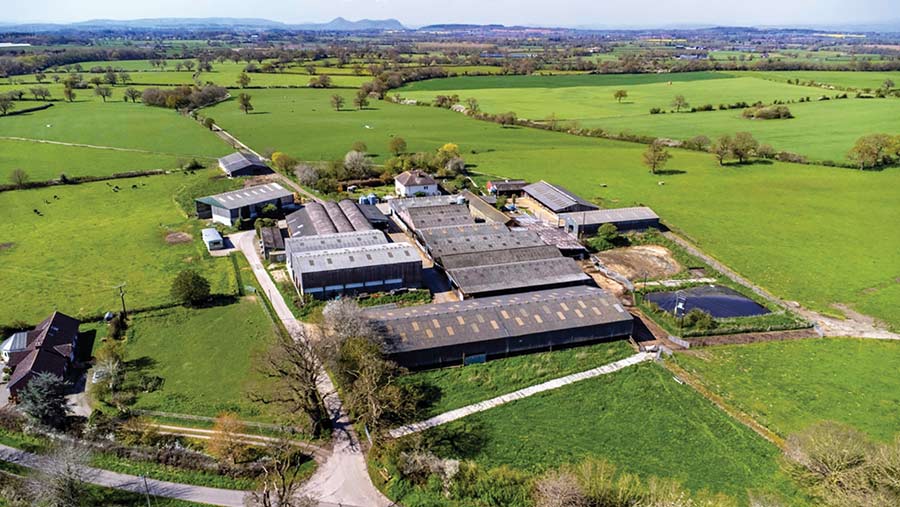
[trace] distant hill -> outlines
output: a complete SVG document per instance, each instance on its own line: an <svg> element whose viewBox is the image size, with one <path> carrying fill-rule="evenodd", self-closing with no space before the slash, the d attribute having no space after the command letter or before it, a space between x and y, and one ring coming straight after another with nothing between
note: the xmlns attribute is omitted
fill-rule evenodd
<svg viewBox="0 0 900 507"><path fill-rule="evenodd" d="M404 26L396 19L374 20L367 19L352 21L339 17L327 23L290 24L259 18L153 18L129 20L114 20L100 19L64 24L41 23L21 24L0 23L0 30L5 31L46 32L72 30L170 30L174 29L191 30L230 29L271 30L345 31L372 31L405 30Z"/></svg>

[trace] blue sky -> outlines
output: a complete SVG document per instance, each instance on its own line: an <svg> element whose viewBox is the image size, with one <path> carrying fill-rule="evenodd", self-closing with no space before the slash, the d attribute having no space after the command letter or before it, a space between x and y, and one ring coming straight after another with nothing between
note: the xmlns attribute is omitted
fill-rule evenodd
<svg viewBox="0 0 900 507"><path fill-rule="evenodd" d="M1 0L8 5L0 19L7 21L67 22L94 19L126 19L160 17L255 17L287 22L319 22L342 16L349 19L393 17L410 26L434 23L493 23L550 26L664 26L694 24L750 25L791 25L875 23L900 20L900 0L756 0L741 2L730 0L443 0L152 0Z"/></svg>

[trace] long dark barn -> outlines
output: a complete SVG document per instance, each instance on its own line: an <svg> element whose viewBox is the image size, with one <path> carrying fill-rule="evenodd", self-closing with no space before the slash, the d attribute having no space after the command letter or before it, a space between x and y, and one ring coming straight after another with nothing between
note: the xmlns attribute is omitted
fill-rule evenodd
<svg viewBox="0 0 900 507"><path fill-rule="evenodd" d="M462 299L508 294L540 289L558 288L579 285L591 284L592 279L584 273L574 260L560 256L553 258L474 266L452 269L446 271L452 285Z"/></svg>
<svg viewBox="0 0 900 507"><path fill-rule="evenodd" d="M387 356L409 369L422 369L476 362L513 355L629 337L633 328L633 318L616 299L597 287L580 286L571 288L538 291L522 294L401 308L389 307L368 310L366 314L385 337Z"/></svg>

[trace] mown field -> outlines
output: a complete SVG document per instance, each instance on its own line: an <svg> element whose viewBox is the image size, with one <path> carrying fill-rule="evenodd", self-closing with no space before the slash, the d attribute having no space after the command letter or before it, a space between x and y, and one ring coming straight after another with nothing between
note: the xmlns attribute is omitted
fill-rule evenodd
<svg viewBox="0 0 900 507"><path fill-rule="evenodd" d="M445 368L415 373L400 378L402 383L423 386L432 394L429 399L430 403L422 417L428 417L515 391L533 385L574 373L589 370L627 357L635 352L624 340L587 346L495 360L486 363L457 368Z"/></svg>
<svg viewBox="0 0 900 507"><path fill-rule="evenodd" d="M332 91L306 90L259 90L252 93L257 114L243 115L231 101L209 111L221 125L258 150L275 147L303 160L340 159L357 139L365 142L378 161L387 159L386 146L393 135L405 138L411 151L431 151L448 142L456 142L474 171L510 178L547 179L611 207L641 203L652 206L665 220L724 263L777 294L819 310L837 313L833 303L844 303L900 327L900 317L895 310L900 302L900 257L885 253L900 250L900 237L894 227L900 193L900 171L871 172L767 162L748 165L719 167L709 154L674 150L668 174L652 176L641 163L642 145L587 138L523 128L506 128L441 109L374 102L370 109L333 111L328 101Z"/></svg>
<svg viewBox="0 0 900 507"><path fill-rule="evenodd" d="M785 82L798 79L802 82L812 81L823 84L849 88L862 89L868 88L873 89L881 88L885 80L891 80L896 84L900 83L900 72L885 72L877 71L855 72L825 71L738 71L730 73L737 75L755 77Z"/></svg>
<svg viewBox="0 0 900 507"><path fill-rule="evenodd" d="M196 174L174 174L103 182L0 193L0 209L4 210L4 225L0 238L0 286L10 300L0 307L0 322L7 323L17 320L35 323L55 309L74 315L93 315L120 307L117 285L127 282L127 303L131 308L146 307L170 302L170 282L181 269L195 268L209 278L214 292L231 294L235 289L235 275L229 259L211 259L199 239L200 222L188 219L175 201L176 196L191 188L206 193L231 189L235 182L221 179L211 185L208 180L216 171L202 171ZM190 233L192 241L171 244L165 239L169 233ZM114 185L121 187L119 193L113 190Z"/></svg>
<svg viewBox="0 0 900 507"><path fill-rule="evenodd" d="M16 116L0 118L0 137L16 137L131 149L187 157L217 157L229 152L230 148L213 134L194 121L171 110L118 101L105 103L92 100L69 103L58 103L49 109Z"/></svg>
<svg viewBox="0 0 900 507"><path fill-rule="evenodd" d="M762 343L747 345L714 347L676 356L677 363L699 376L704 384L772 430L784 436L801 431L820 420L831 420L850 425L881 441L892 441L900 432L900 380L896 374L900 369L900 343L894 342L845 338Z"/></svg>
<svg viewBox="0 0 900 507"><path fill-rule="evenodd" d="M786 84L766 74L745 73L739 74L703 72L699 73L652 75L591 75L550 77L512 76L458 78L413 83L399 91L404 97L430 101L438 94L457 94L462 99L476 97L482 110L492 113L513 111L523 118L542 121L552 116L561 121L576 121L581 127L602 128L614 133L625 132L645 135L683 139L702 134L712 138L741 131L750 131L762 142L771 143L776 149L796 152L817 160L843 161L856 139L865 134L876 132L897 133L900 102L894 99L836 101L789 104L796 119L763 121L743 119L739 110L673 114L672 99L682 94L691 106L762 102L793 101L808 97L814 100L824 94L835 95L834 91ZM880 75L843 78L882 82L889 75L900 73L872 73ZM619 103L612 95L616 89L627 89L628 97ZM659 108L669 114L649 115L650 108ZM824 79L840 73L821 72L820 77Z"/></svg>
<svg viewBox="0 0 900 507"><path fill-rule="evenodd" d="M514 402L429 431L435 450L441 455L474 460L488 467L506 465L536 473L566 463L575 463L588 456L604 459L645 478L650 476L667 477L680 481L691 490L707 489L732 495L746 504L748 492L773 492L791 500L791 505L804 504L788 477L780 471L778 463L779 450L718 409L687 386L677 384L666 370L654 364L642 364L608 375Z"/></svg>
<svg viewBox="0 0 900 507"><path fill-rule="evenodd" d="M133 316L127 339L128 361L137 363L150 363L139 373L163 377L164 383L160 390L139 395L134 408L214 417L225 411L235 412L244 420L271 420L262 405L250 401L248 393L260 391L266 380L255 368L257 358L274 339L274 325L258 296L247 296L232 304L199 309L171 308Z"/></svg>

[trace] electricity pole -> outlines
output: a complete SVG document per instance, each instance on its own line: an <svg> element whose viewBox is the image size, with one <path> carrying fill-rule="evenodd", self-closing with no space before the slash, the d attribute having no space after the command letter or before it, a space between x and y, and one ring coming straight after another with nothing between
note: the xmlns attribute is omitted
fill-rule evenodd
<svg viewBox="0 0 900 507"><path fill-rule="evenodd" d="M127 312L125 300L125 293L126 295L125 287L126 283L122 283L122 284L116 287L119 291L119 295L121 300L122 310L122 315L127 317Z"/></svg>

